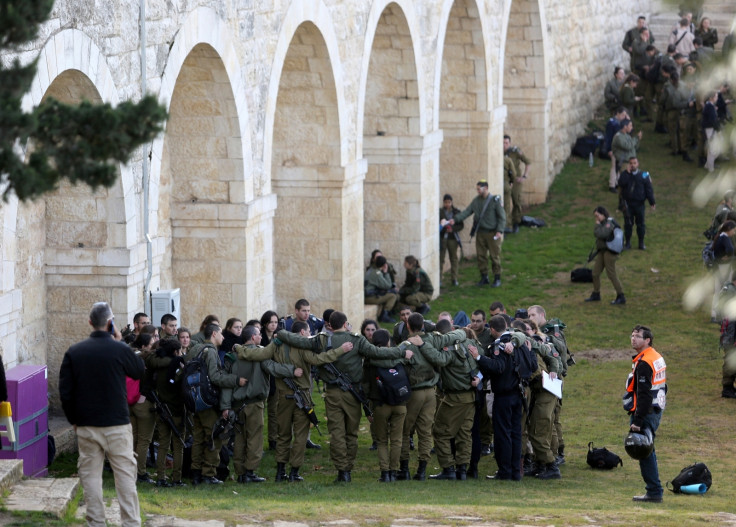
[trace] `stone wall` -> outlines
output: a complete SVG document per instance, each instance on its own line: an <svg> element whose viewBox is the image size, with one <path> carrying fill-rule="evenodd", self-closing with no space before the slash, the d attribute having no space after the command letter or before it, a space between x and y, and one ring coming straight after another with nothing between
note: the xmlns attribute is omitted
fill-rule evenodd
<svg viewBox="0 0 736 527"><path fill-rule="evenodd" d="M501 191L502 137L506 131L532 160L531 176L524 189L524 203L540 202L598 104L612 64L625 62L619 42L638 14L648 14L649 0L592 3L581 0L454 0L412 1L302 0L290 2L238 2L234 0L146 1L144 44L137 2L59 0L38 39L19 52L22 61L39 57L38 76L24 102L27 108L50 95L72 103L82 98L113 103L142 94L140 52L145 49L146 88L170 109L166 132L120 167L120 178L113 188L95 193L65 186L35 204L6 203L1 208L2 277L0 281L0 346L5 364L47 361L54 382L62 353L70 343L87 335L86 314L93 300L110 300L120 326L144 309L150 235L151 289L182 288L182 324L195 328L207 313L253 319L271 307L286 315L300 296L311 300L313 313L331 306L345 311L356 327L362 317L363 270L369 252L379 246L398 269L405 254L416 255L436 285L439 281L437 212L442 194L449 191L462 208L475 196L475 181L488 178L493 192Z"/></svg>

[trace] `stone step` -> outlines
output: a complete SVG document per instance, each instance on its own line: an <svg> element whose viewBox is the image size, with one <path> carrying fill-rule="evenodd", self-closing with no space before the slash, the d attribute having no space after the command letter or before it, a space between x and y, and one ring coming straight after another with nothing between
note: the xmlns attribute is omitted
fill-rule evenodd
<svg viewBox="0 0 736 527"><path fill-rule="evenodd" d="M33 478L20 481L13 486L9 496L5 499L4 508L9 511L23 511L42 512L59 518L63 518L71 502L76 496L80 483L78 478Z"/></svg>
<svg viewBox="0 0 736 527"><path fill-rule="evenodd" d="M23 460L3 459L0 462L0 492L10 488L23 478Z"/></svg>

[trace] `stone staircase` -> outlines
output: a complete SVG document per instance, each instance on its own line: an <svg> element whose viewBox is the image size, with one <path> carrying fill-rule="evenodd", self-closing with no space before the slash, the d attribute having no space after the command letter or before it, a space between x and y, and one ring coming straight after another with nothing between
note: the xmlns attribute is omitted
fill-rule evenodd
<svg viewBox="0 0 736 527"><path fill-rule="evenodd" d="M661 2L653 2L652 12L648 18L648 24L651 32L655 38L655 44L660 51L665 52L670 33L679 19L677 6L671 3ZM736 2L732 0L704 0L702 16L710 17L713 27L717 28L719 41L714 48L720 50L724 38L729 32L736 13Z"/></svg>
<svg viewBox="0 0 736 527"><path fill-rule="evenodd" d="M63 518L67 511L72 501L76 497L80 484L78 478L29 478L23 479L23 460L0 460L0 492L10 491L8 496L2 500L3 507L7 512L24 511L41 512L59 518Z"/></svg>

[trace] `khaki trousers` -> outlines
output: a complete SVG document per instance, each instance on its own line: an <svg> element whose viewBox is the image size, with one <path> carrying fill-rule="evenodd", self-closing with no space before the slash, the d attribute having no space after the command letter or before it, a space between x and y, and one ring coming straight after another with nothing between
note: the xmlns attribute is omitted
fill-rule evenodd
<svg viewBox="0 0 736 527"><path fill-rule="evenodd" d="M183 453L184 447L179 438L175 436L169 425L159 416L157 421L159 445L156 464L157 470L156 480L161 480L165 479L166 467L166 459L170 444L171 445L173 454L173 464L172 481L181 481L182 477ZM182 415L173 415L174 422L179 432L184 433L184 420Z"/></svg>
<svg viewBox="0 0 736 527"><path fill-rule="evenodd" d="M418 438L418 461L429 461L432 445L432 430L437 404L436 392L434 388L413 389L406 406L407 411L404 422L400 460L408 461L410 457L410 444L409 439L412 431L416 430Z"/></svg>
<svg viewBox="0 0 736 527"><path fill-rule="evenodd" d="M325 407L328 430L330 434L330 456L334 466L339 471L351 471L354 465L358 446L358 433L362 409L361 405L349 392L343 391L336 387L328 386L325 398Z"/></svg>
<svg viewBox="0 0 736 527"><path fill-rule="evenodd" d="M219 455L222 444L222 440L218 439L214 439L214 450L209 450L208 445L212 437L212 430L219 416L218 412L211 408L193 414L193 431L192 462L191 466L192 470L201 470L203 477L216 477L216 469L219 464Z"/></svg>
<svg viewBox="0 0 736 527"><path fill-rule="evenodd" d="M303 410L298 409L294 400L286 397L293 395L292 391L284 391L278 390L278 435L275 459L277 463L289 463L294 469L302 466L304 459L306 447L306 443L310 428L310 422ZM294 439L292 444L292 429Z"/></svg>
<svg viewBox="0 0 736 527"><path fill-rule="evenodd" d="M557 400L556 396L541 388L537 390L532 390L533 405L529 420L528 435L533 448L535 459L538 463L543 463L548 464L555 462L556 452L552 453L552 441L554 422L554 416Z"/></svg>
<svg viewBox="0 0 736 527"><path fill-rule="evenodd" d="M136 463L134 457L132 428L130 424L116 426L104 427L78 426L76 429L79 455L78 462L78 474L84 490L84 498L87 505L86 520L89 527L105 527L106 525L102 486L102 477L104 461L106 456L113 470L117 497L120 504L122 527L141 526L140 510L136 486Z"/></svg>
<svg viewBox="0 0 736 527"><path fill-rule="evenodd" d="M456 282L458 278L458 251L459 245L453 234L451 232L446 240L442 234L440 240L440 274L442 274L446 254L448 255L451 269L451 279Z"/></svg>
<svg viewBox="0 0 736 527"><path fill-rule="evenodd" d="M459 393L446 393L436 413L433 431L438 462L443 469L455 465L469 464L472 447L471 432L475 410L475 394L473 390ZM451 438L455 438L455 455L453 458L450 442Z"/></svg>
<svg viewBox="0 0 736 527"><path fill-rule="evenodd" d="M600 250L596 256L592 274L593 278L593 291L600 293L601 284L600 277L604 269L604 267L608 277L612 283L617 294L623 294L623 288L617 276L615 265L619 255L607 250Z"/></svg>
<svg viewBox="0 0 736 527"><path fill-rule="evenodd" d="M144 402L135 404L129 407L130 411L133 432L134 448L137 458L137 467L138 475L142 475L146 473L146 464L148 449L152 440L155 428L157 417L153 403L146 399Z"/></svg>
<svg viewBox="0 0 736 527"><path fill-rule="evenodd" d="M477 232L476 237L477 263L479 271L483 275L488 274L488 259L490 258L492 266L492 270L493 274L501 274L501 247L502 241L494 239L495 232Z"/></svg>
<svg viewBox="0 0 736 527"><path fill-rule="evenodd" d="M385 404L378 406L374 406L373 427L377 444L377 449L380 471L398 470L402 447L402 440L405 417L407 413L407 409L406 405L398 405L394 406Z"/></svg>
<svg viewBox="0 0 736 527"><path fill-rule="evenodd" d="M233 462L235 473L240 476L248 470L257 470L263 451L264 404L264 402L258 402L246 405L238 414L237 418L240 424L236 425L236 431L234 443ZM235 407L235 411L243 402L239 402Z"/></svg>

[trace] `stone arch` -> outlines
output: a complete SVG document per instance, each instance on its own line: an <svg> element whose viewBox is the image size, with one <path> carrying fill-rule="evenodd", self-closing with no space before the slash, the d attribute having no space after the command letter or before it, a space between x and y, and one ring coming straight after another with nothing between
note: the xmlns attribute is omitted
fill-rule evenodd
<svg viewBox="0 0 736 527"><path fill-rule="evenodd" d="M130 247L134 245L137 223L133 174L128 166L118 166L119 178L111 188L92 191L86 186L73 186L63 181L57 190L32 203L15 203L15 239L13 290L17 319L15 330L9 335L14 342L14 349L9 350L5 343L6 361L47 363L50 373L50 393L55 393L57 374L63 354L70 344L83 338L89 331L84 322L92 303L105 299L124 320L131 309L129 279L131 260ZM105 58L92 40L80 31L67 28L51 36L40 51L37 72L30 91L21 102L26 112L51 95L65 103L75 104L86 98L94 103L119 103L119 97Z"/></svg>
<svg viewBox="0 0 736 527"><path fill-rule="evenodd" d="M443 142L440 151L440 199L444 193L452 194L455 206L462 209L476 196L475 183L479 180L497 178L501 171L491 169L489 151L489 129L491 122L491 95L489 58L485 51L487 47L486 33L476 0L452 0L446 4L442 19L440 35L438 39L438 64L436 70L435 110L438 115L436 120L443 133ZM468 243L465 247L466 255L474 251L474 247ZM501 184L493 181L494 188L500 188ZM461 235L467 239L467 232Z"/></svg>
<svg viewBox="0 0 736 527"><path fill-rule="evenodd" d="M298 298L317 299L323 304L311 306L317 313L329 306L343 310L349 290L351 252L346 245L353 235L351 225L358 215L351 203L354 199L354 191L345 185L345 170L342 165L340 102L334 68L335 57L330 51L321 29L313 21L304 21L295 28L280 66L275 66L272 80L278 79L276 95L271 100L275 102L271 139L269 160L264 160L270 167L270 185L279 198L273 225L274 271L276 307L280 312L289 312Z"/></svg>
<svg viewBox="0 0 736 527"><path fill-rule="evenodd" d="M508 6L508 14L505 18L505 30L502 40L502 99L507 108L507 119L504 132L512 137L512 144L521 147L533 166L529 181L525 182L522 197L525 204L544 202L552 175L549 164L549 106L551 101L550 70L548 63L549 48L546 17L542 0L512 0Z"/></svg>
<svg viewBox="0 0 736 527"><path fill-rule="evenodd" d="M376 2L369 17L359 97L359 141L367 166L363 192L365 225L363 250L366 255L378 247L392 260L399 260L409 253L417 256L427 270L437 269L435 262L425 260L436 253L436 234L429 227L434 225L432 213L437 204L436 167L433 163L441 138L441 133L426 134L427 120L423 111L426 94L422 72L421 50L418 41L420 33L412 5L408 2Z"/></svg>
<svg viewBox="0 0 736 527"><path fill-rule="evenodd" d="M159 173L158 234L164 245L160 269L162 285L181 289L181 324L196 327L207 313L216 313L222 317L245 316L246 300L246 213L241 130L233 91L223 60L210 44L200 43L193 47L182 64L171 98Z"/></svg>

